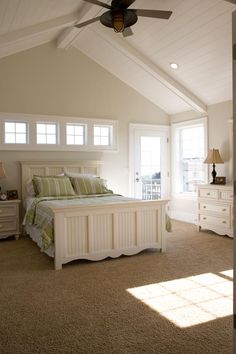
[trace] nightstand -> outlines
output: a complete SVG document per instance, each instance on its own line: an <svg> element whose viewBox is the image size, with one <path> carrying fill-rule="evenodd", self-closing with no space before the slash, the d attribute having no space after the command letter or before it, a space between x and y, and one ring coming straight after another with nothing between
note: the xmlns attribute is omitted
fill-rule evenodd
<svg viewBox="0 0 236 354"><path fill-rule="evenodd" d="M8 200L6 201L0 201L0 239L9 237L10 236L15 236L15 239L18 239L20 234L19 227L19 205L21 201L19 200Z"/></svg>
<svg viewBox="0 0 236 354"><path fill-rule="evenodd" d="M198 185L198 226L199 232L202 228L211 230L221 235L227 235L232 238L233 236L233 185L222 185L211 184L207 185Z"/></svg>

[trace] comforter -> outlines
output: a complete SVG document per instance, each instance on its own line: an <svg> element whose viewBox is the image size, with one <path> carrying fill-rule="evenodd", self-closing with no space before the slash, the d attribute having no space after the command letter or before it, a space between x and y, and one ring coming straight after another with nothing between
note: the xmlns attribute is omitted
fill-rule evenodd
<svg viewBox="0 0 236 354"><path fill-rule="evenodd" d="M45 197L35 198L29 209L27 210L24 221L25 224L36 226L40 230L42 237L43 249L46 250L49 246L53 244L54 240L53 217L53 207L68 207L78 205L101 205L115 203L129 202L138 200L133 198L124 197L120 195L110 194L100 194L98 195L75 196L57 197ZM171 232L171 225L170 218L166 215L166 230Z"/></svg>

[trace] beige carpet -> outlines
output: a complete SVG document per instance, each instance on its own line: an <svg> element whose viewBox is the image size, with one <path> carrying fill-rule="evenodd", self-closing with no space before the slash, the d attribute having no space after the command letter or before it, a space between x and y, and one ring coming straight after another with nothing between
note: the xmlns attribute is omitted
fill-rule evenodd
<svg viewBox="0 0 236 354"><path fill-rule="evenodd" d="M162 284L170 286L178 284L172 280L195 279L205 274L221 279L231 279L226 275L219 277L220 272L232 269L232 239L209 232L197 233L195 225L173 222L173 231L168 237L166 254L161 254L156 251L146 251L136 256L113 259L97 262L76 261L64 266L62 271L53 271L53 260L41 253L32 240L25 238L16 241L10 238L0 241L0 354L35 353L176 353L182 354L231 353L232 331L232 317L228 315L203 322L196 311L194 318L195 324L184 327L167 317L166 313L173 317L176 307L169 297L159 297ZM143 297L149 299L153 296L154 306L160 306L160 301L166 300L167 312L158 311L150 307L126 290L135 288L144 289ZM188 321L188 309L186 305L186 312L180 316L180 322L186 316ZM183 289L172 289L172 296ZM139 288L151 284L157 284L153 287ZM221 306L216 306L216 312L221 311ZM218 290L227 288L218 284ZM212 309L208 312L212 317Z"/></svg>

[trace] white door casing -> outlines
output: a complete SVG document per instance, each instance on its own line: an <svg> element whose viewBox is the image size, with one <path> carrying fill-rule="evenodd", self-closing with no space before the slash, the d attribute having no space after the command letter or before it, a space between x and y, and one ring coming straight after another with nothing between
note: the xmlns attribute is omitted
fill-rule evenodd
<svg viewBox="0 0 236 354"><path fill-rule="evenodd" d="M142 139L149 138L153 141L160 141L160 151L156 152L160 154L160 171L161 175L160 196L162 198L169 198L169 186L170 182L169 169L170 166L169 161L169 126L159 125L131 124L130 123L129 135L129 139L130 143L129 146L130 152L129 167L130 175L129 192L130 196L138 198L147 199L143 198L143 186L141 172L141 143ZM152 196L149 197L152 199Z"/></svg>

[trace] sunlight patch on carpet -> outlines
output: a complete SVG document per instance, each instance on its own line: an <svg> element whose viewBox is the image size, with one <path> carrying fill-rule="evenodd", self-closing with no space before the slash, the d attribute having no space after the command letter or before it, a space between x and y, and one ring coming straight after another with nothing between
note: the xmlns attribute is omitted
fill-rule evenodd
<svg viewBox="0 0 236 354"><path fill-rule="evenodd" d="M233 308L233 285L232 281L225 279L224 274L228 277L232 277L232 270L227 270L217 274L207 273L195 276L154 284L147 285L139 287L127 289L130 294L147 305L152 309L156 311L178 326L183 328L203 323L227 316L232 315Z"/></svg>

